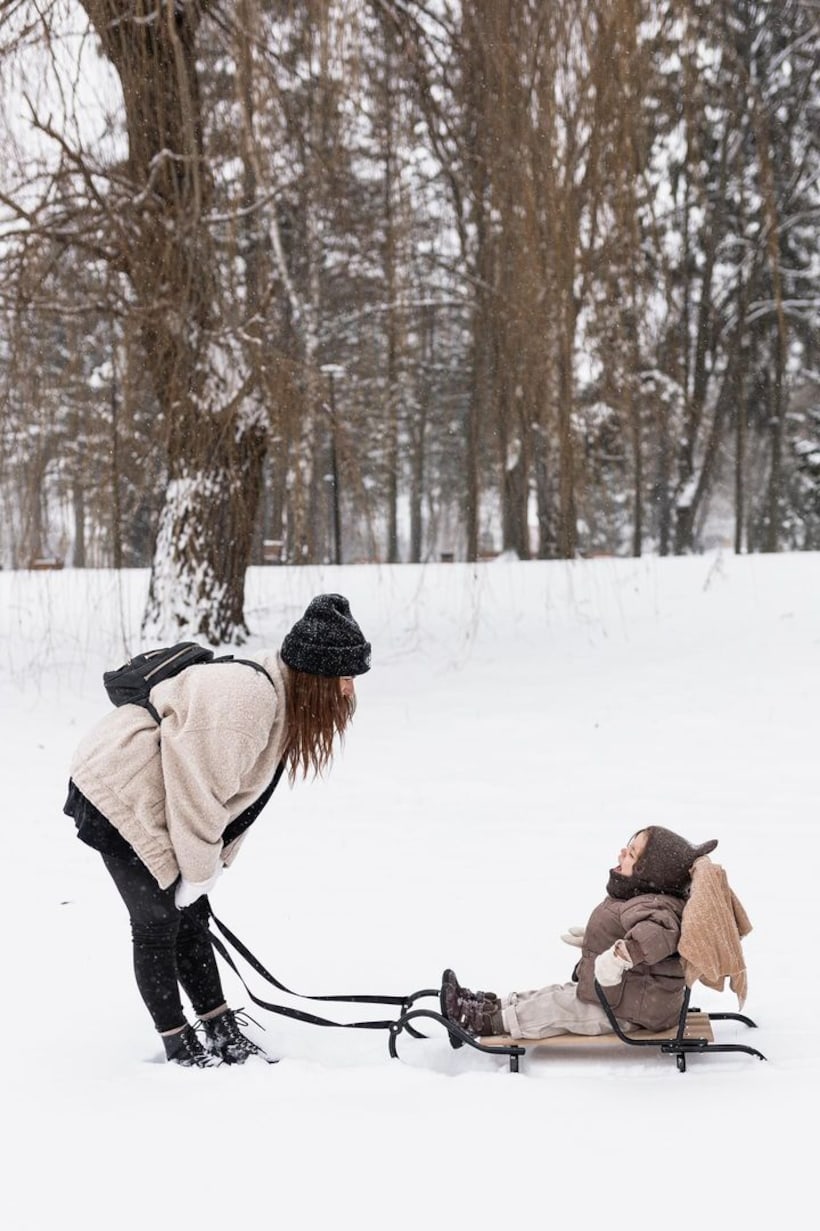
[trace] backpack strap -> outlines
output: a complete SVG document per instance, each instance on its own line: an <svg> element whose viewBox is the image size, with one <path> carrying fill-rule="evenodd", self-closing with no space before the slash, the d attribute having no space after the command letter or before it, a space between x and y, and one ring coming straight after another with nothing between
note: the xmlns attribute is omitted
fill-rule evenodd
<svg viewBox="0 0 820 1231"><path fill-rule="evenodd" d="M248 666L263 674L275 691L275 686L272 678L269 672L259 663L249 659L238 659L231 655L225 655L219 657L210 659L207 665L223 663L235 663ZM159 726L161 726L161 718L158 712L151 702L149 696L142 704L151 714ZM274 787L278 781L278 776L274 783Z"/></svg>
<svg viewBox="0 0 820 1231"><path fill-rule="evenodd" d="M248 666L261 673L266 677L271 684L271 686L275 688L272 677L262 664L252 659L237 658L232 655L223 655L216 658L212 659L212 663L236 663Z"/></svg>

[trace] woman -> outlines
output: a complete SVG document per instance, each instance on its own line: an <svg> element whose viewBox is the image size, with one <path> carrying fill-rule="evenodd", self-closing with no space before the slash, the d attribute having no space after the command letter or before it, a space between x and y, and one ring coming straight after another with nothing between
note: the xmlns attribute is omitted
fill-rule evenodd
<svg viewBox="0 0 820 1231"><path fill-rule="evenodd" d="M315 597L277 650L263 651L251 657L265 669L263 673L237 661L195 665L153 687L150 698L162 725L139 705L124 705L107 714L85 737L74 754L65 812L73 817L81 840L98 850L130 914L136 983L171 1063L205 1068L219 1062L240 1063L261 1050L241 1033L235 1013L227 1006L207 929L208 895L224 868L232 864L249 828L268 800L285 769L290 781L326 770L356 708L354 677L370 669L370 648L342 595L326 594ZM184 1014L179 989L184 989L204 1029L205 1047Z"/></svg>
<svg viewBox="0 0 820 1231"><path fill-rule="evenodd" d="M602 987L622 1030L664 1030L677 1022L683 1003L685 985L683 968L677 951L681 930L681 918L690 887L692 864L717 846L716 839L696 846L662 826L651 826L635 834L620 852L618 865L610 870L605 899L593 910L585 929L576 928L563 938L583 950L571 981L499 998L492 993L473 993L461 987L451 969L444 972L441 995L441 1013L477 1036L508 1035L519 1038L544 1038L563 1034L598 1035L613 1029L595 991L595 979Z"/></svg>

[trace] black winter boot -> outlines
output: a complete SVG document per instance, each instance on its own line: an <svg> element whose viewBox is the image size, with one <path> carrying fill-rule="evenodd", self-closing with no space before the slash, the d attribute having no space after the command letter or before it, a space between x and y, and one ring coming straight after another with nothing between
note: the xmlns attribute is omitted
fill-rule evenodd
<svg viewBox="0 0 820 1231"><path fill-rule="evenodd" d="M238 1026L247 1026L248 1020L244 1015L240 1016L231 1009L227 1009L219 1015L202 1021L208 1048L212 1054L228 1064L242 1064L251 1056L258 1055L270 1063L274 1062L265 1052L242 1033Z"/></svg>
<svg viewBox="0 0 820 1231"><path fill-rule="evenodd" d="M465 1030L478 1037L504 1033L504 1029L501 1014L501 1004L499 998L492 992L473 992L468 989L461 987L453 971L448 969L443 972L440 1002L442 1015L461 1026ZM450 1042L453 1047L460 1047L463 1041L451 1035Z"/></svg>
<svg viewBox="0 0 820 1231"><path fill-rule="evenodd" d="M191 1024L187 1024L183 1030L172 1035L162 1035L167 1061L186 1067L216 1067L220 1061L204 1048Z"/></svg>

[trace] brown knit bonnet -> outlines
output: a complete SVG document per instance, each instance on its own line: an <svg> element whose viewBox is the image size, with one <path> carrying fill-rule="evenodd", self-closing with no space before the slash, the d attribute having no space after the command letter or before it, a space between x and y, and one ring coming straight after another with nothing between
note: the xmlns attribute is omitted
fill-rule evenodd
<svg viewBox="0 0 820 1231"><path fill-rule="evenodd" d="M665 827L653 825L643 831L647 836L646 847L634 866L633 876L651 891L662 892L680 896L686 893L691 879L691 866L698 858L713 851L718 844L717 840L710 840L699 845L694 845Z"/></svg>

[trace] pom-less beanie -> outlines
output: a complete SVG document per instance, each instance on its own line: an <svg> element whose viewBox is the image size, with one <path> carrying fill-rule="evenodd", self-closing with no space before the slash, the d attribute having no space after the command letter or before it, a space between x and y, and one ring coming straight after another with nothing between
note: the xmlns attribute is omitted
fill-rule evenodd
<svg viewBox="0 0 820 1231"><path fill-rule="evenodd" d="M283 641L280 652L282 659L288 667L305 673L327 677L343 677L361 675L370 669L371 644L366 641L358 624L351 614L348 600L339 594L321 594L311 600L303 615L294 625Z"/></svg>
<svg viewBox="0 0 820 1231"><path fill-rule="evenodd" d="M690 868L696 859L713 851L717 845L717 840L710 840L699 845L692 845L684 838L661 826L650 826L644 831L647 835L647 843L633 870L633 876L643 884L657 891L678 894L685 892L691 879Z"/></svg>

